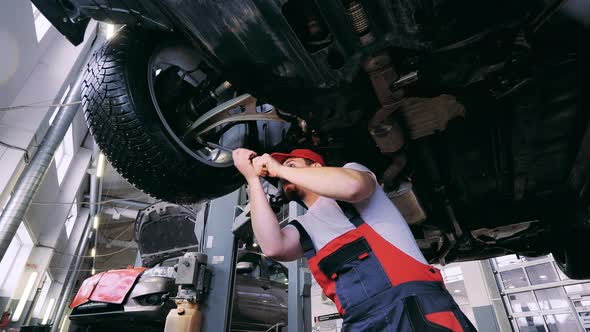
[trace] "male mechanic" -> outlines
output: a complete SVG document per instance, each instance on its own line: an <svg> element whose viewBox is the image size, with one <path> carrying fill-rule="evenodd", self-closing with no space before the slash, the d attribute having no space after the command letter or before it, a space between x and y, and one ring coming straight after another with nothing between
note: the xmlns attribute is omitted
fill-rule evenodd
<svg viewBox="0 0 590 332"><path fill-rule="evenodd" d="M258 157L254 151L239 148L233 152L234 164L245 178L249 186L252 223L255 235L264 254L276 260L288 261L306 256L311 271L324 292L335 304L344 321L343 331L447 331L476 331L445 289L440 271L428 265L420 251L406 222L378 184L375 175L367 168L357 163L350 163L341 167L326 167L323 158L318 154L308 149L297 149L287 154L282 153L266 154ZM286 198L299 200L307 206L308 212L281 230L275 215L268 202L259 177L271 177L281 179Z"/></svg>

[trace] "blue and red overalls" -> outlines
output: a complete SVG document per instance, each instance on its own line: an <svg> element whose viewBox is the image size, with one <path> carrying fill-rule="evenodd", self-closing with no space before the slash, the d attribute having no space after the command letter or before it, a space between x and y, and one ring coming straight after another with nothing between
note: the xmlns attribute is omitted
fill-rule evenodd
<svg viewBox="0 0 590 332"><path fill-rule="evenodd" d="M350 203L338 202L345 215L356 228L339 236L316 252L311 239L301 224L295 220L291 222L300 232L300 241L312 273L324 292L335 304L344 321L342 331L401 331L424 332L470 332L476 330L459 308L444 286L443 280L439 270L414 259L383 238L368 225Z"/></svg>

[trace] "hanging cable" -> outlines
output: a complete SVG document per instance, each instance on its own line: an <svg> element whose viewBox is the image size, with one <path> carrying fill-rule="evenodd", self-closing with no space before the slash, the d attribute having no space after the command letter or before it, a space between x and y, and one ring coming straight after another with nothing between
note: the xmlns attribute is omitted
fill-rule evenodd
<svg viewBox="0 0 590 332"><path fill-rule="evenodd" d="M83 269L71 270L66 268L49 266L48 269L61 270L61 271L72 272L90 272L93 270L91 269ZM103 272L113 270L127 269L128 264L125 266L109 268L105 268L95 269L95 272ZM59 284L63 284L62 282L54 281L52 282L56 282Z"/></svg>
<svg viewBox="0 0 590 332"><path fill-rule="evenodd" d="M75 102L68 103L52 104L46 104L34 103L30 104L13 106L7 107L2 107L1 106L0 111L11 111L23 109L31 109L48 108L57 107L70 106L77 105L82 103L82 101L77 101Z"/></svg>
<svg viewBox="0 0 590 332"><path fill-rule="evenodd" d="M144 196L146 195L142 195L140 196L128 198L123 198L111 199L100 201L95 203L87 202L79 202L79 204L84 205L97 205L114 202L121 201L125 201L137 199L146 197ZM70 205L73 203L71 202L35 202L35 201L30 204L37 205Z"/></svg>
<svg viewBox="0 0 590 332"><path fill-rule="evenodd" d="M23 148L6 143L2 141L0 141L0 146L3 146L11 149L18 150L24 152L24 157L25 163L29 164L29 157L28 150Z"/></svg>
<svg viewBox="0 0 590 332"><path fill-rule="evenodd" d="M123 249L113 252L105 254L88 255L83 255L79 256L72 254L58 251L54 250L54 254L55 253L68 256L86 258L105 257L111 256L125 251L131 249L135 249L133 244L128 246L123 248Z"/></svg>

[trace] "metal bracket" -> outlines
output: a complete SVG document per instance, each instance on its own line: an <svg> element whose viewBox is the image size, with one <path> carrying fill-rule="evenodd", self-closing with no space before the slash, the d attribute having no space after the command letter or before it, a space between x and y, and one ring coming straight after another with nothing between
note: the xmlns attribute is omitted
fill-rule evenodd
<svg viewBox="0 0 590 332"><path fill-rule="evenodd" d="M235 217L234 222L231 230L234 235L238 238L247 243L253 236L253 230L251 224L251 215L250 202L244 206L237 206L234 208L242 211Z"/></svg>
<svg viewBox="0 0 590 332"><path fill-rule="evenodd" d="M186 138L191 133L197 137L208 131L223 124L235 122L252 121L262 120L263 121L275 121L288 122L279 116L277 111L274 107L264 112L257 112L257 99L249 94L244 94L217 106L196 120L183 135L182 139Z"/></svg>
<svg viewBox="0 0 590 332"><path fill-rule="evenodd" d="M211 273L207 268L207 255L201 253L189 252L179 259L177 266L177 274L175 283L180 286L176 299L179 300L185 300L192 303L202 303L209 290L210 277Z"/></svg>

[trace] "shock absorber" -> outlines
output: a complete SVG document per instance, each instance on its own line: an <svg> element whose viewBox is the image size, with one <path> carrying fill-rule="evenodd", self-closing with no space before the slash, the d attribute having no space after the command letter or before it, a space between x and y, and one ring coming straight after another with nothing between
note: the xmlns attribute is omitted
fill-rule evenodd
<svg viewBox="0 0 590 332"><path fill-rule="evenodd" d="M217 98L230 89L233 86L227 80L220 85L214 89L207 92L201 94L190 99L187 103L186 109L192 120L195 120L216 106L217 106Z"/></svg>

